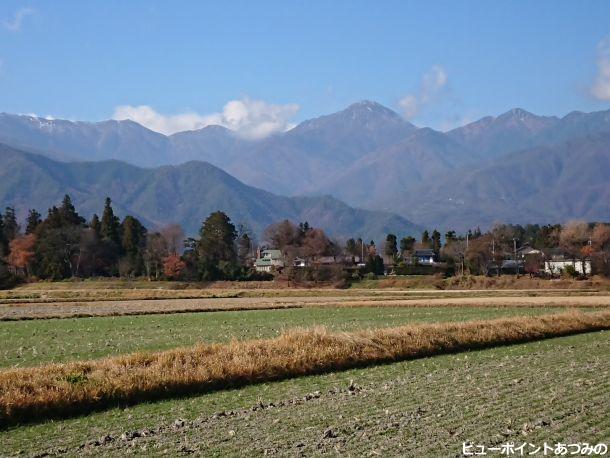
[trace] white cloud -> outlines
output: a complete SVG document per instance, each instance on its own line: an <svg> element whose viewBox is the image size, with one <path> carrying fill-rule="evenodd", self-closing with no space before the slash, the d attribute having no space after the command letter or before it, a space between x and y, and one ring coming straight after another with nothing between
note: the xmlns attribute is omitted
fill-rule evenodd
<svg viewBox="0 0 610 458"><path fill-rule="evenodd" d="M407 95L400 100L399 104L403 110L403 114L407 119L411 119L421 112L422 109L431 102L441 89L447 84L448 78L447 74L443 67L439 65L434 65L423 77L421 85L417 93Z"/></svg>
<svg viewBox="0 0 610 458"><path fill-rule="evenodd" d="M16 11L14 15L12 20L4 21L2 23L3 27L8 30L12 32L16 32L20 31L23 21L26 17L35 13L35 10L29 7L25 7Z"/></svg>
<svg viewBox="0 0 610 458"><path fill-rule="evenodd" d="M597 60L598 72L595 83L591 89L591 92L594 97L600 100L606 101L610 101L610 36L600 42L598 45L598 56Z"/></svg>
<svg viewBox="0 0 610 458"><path fill-rule="evenodd" d="M240 100L229 101L220 112L204 115L193 112L189 112L173 115L164 115L155 111L152 107L145 105L135 106L125 105L116 107L113 118L119 120L129 119L139 123L150 129L167 135L182 131L199 129L209 125L219 125L231 129L244 138L259 139L275 133L286 131L294 126L289 120L299 111L299 106L295 104L280 105L270 104L264 101L245 98Z"/></svg>

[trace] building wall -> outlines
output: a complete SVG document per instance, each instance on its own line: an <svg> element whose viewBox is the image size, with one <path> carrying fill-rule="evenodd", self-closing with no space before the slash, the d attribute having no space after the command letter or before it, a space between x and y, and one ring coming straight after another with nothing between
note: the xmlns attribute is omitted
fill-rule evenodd
<svg viewBox="0 0 610 458"><path fill-rule="evenodd" d="M565 270L566 266L573 266L577 273L587 275L591 273L591 262L587 260L584 263L584 267L585 271L583 273L583 263L580 261L565 260L563 261L545 261L545 272L551 274L559 274Z"/></svg>

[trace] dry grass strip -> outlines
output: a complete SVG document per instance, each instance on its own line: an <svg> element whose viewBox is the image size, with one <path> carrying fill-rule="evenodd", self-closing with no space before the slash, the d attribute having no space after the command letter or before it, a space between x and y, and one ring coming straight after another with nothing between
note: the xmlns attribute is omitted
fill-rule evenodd
<svg viewBox="0 0 610 458"><path fill-rule="evenodd" d="M12 423L68 416L106 407L254 383L426 356L606 329L610 329L610 311L589 313L572 312L539 316L468 322L420 325L333 334L322 328L307 330L293 330L273 339L205 345L154 353L138 353L126 356L21 369L11 369L0 372L0 424L4 426Z"/></svg>

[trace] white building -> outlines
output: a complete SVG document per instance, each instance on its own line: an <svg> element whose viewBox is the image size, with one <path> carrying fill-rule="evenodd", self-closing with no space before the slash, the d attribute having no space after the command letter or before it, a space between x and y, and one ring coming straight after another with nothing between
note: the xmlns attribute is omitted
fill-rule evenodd
<svg viewBox="0 0 610 458"><path fill-rule="evenodd" d="M545 261L545 272L551 275L560 275L565 272L566 266L572 266L578 274L585 275L591 274L591 260L586 260L584 261L573 259L558 258Z"/></svg>
<svg viewBox="0 0 610 458"><path fill-rule="evenodd" d="M255 262L255 267L256 271L261 272L269 272L273 270L283 268L285 264L284 263L284 258L281 250L265 250L261 251L259 250L258 256Z"/></svg>

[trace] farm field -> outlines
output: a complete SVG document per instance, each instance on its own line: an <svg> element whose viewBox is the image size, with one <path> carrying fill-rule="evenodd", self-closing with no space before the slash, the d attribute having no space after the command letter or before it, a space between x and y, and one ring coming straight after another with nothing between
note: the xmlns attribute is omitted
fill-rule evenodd
<svg viewBox="0 0 610 458"><path fill-rule="evenodd" d="M600 331L521 344L455 353L272 382L101 411L81 416L0 429L0 456L49 454L114 456L134 453L142 455L237 455L246 448L256 455L307 455L330 454L447 456L458 454L465 439L493 445L509 439L601 441L610 433L608 358L610 351L610 331ZM564 290L351 290L239 290L103 289L59 287L47 290L28 287L5 292L0 297L0 317L11 317L0 322L0 371L144 352L168 350L196 345L273 338L286 331L324 326L329 332L349 332L431 323L451 323L557 314L571 310L593 313L610 308L610 295L598 289ZM75 313L95 315L90 317L69 317Z"/></svg>
<svg viewBox="0 0 610 458"><path fill-rule="evenodd" d="M577 293L571 292L543 291L509 292L441 292L429 293L396 291L392 294L360 295L326 295L321 292L316 295L305 296L263 297L229 297L222 295L215 297L189 298L98 300L85 298L79 301L67 301L60 299L41 302L6 299L4 303L0 302L0 321L79 317L124 316L146 314L171 314L193 312L204 312L326 307L463 307L471 306L478 307L488 306L531 307L597 307L610 306L610 295L591 291Z"/></svg>
<svg viewBox="0 0 610 458"><path fill-rule="evenodd" d="M549 313L557 313L567 310L559 307L474 307L393 307L319 308L284 310L256 310L252 311L150 315L17 321L11 322L0 322L0 341L6 342L0 350L0 367L22 367L47 363L96 358L139 351L154 351L195 344L199 342L227 342L234 338L242 340L276 337L284 330L299 327L305 328L322 325L333 331L352 331L360 329L390 327L408 324L440 322L454 322L515 316L534 316Z"/></svg>
<svg viewBox="0 0 610 458"><path fill-rule="evenodd" d="M601 442L610 436L609 400L610 381L607 357L610 352L610 332L603 331L522 344L434 357L262 384L186 398L112 409L82 417L18 427L0 432L1 454L44 454L114 456L125 454L179 456L193 453L201 456L238 455L248 449L252 456L318 455L323 453L360 455L459 456L464 440L491 446L508 441L532 443L578 441Z"/></svg>

